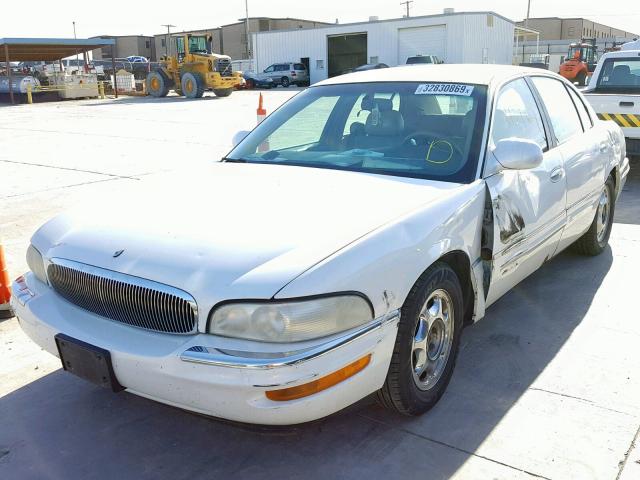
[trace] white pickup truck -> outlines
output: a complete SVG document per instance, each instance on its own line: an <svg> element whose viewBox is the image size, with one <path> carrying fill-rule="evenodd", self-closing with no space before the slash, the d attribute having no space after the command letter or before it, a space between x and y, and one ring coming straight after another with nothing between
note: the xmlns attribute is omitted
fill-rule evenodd
<svg viewBox="0 0 640 480"><path fill-rule="evenodd" d="M600 119L614 121L622 128L626 139L628 156L640 156L640 39L623 45L620 51L609 52L602 56L588 86L583 93L593 107Z"/></svg>

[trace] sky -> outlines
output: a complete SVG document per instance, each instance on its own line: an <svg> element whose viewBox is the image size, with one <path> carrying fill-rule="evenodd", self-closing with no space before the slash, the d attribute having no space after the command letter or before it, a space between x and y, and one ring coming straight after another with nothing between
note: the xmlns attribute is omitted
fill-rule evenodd
<svg viewBox="0 0 640 480"><path fill-rule="evenodd" d="M187 3L158 1L152 3L147 2L114 0L107 2L92 2L72 0L28 0L28 13L21 2L14 0L4 0L0 22L0 37L73 37L73 20L76 24L78 39L99 35L151 35L165 32L164 24L177 25L172 31L188 30L213 27L234 22L245 16L245 0L225 0L191 1ZM397 0L248 0L249 16L292 17L331 22L347 23L367 20L371 16L377 16L382 19L402 17L406 8ZM611 3L592 0L531 0L531 17L542 16L581 17L640 34L640 0L619 0ZM447 6L459 11L492 10L513 20L521 20L526 16L527 0L494 0L490 1L466 0L414 0L409 13L413 16L441 13ZM609 9L610 5L616 6L615 10Z"/></svg>

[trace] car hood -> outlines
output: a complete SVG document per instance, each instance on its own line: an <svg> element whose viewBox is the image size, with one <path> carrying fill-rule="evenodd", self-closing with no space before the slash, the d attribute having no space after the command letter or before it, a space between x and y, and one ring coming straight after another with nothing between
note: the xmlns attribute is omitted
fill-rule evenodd
<svg viewBox="0 0 640 480"><path fill-rule="evenodd" d="M350 243L393 220L424 205L450 196L460 185L440 182L323 169L274 165L217 163L200 171L178 176L174 173L148 181L131 196L77 209L56 217L34 234L33 243L48 258L64 258L156 281L180 288L192 294L201 307L207 308L222 300L236 298L270 298L295 277Z"/></svg>
<svg viewBox="0 0 640 480"><path fill-rule="evenodd" d="M251 79L268 81L272 81L272 79L267 75L262 73L246 72L244 76L247 78Z"/></svg>

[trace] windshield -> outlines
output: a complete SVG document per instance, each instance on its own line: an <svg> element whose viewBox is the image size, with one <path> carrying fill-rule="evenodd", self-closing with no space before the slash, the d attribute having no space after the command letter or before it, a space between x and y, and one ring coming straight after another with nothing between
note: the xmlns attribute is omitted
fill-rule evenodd
<svg viewBox="0 0 640 480"><path fill-rule="evenodd" d="M293 98L270 116L253 131L227 156L227 161L292 165L337 169L465 183L475 180L485 115L486 87L476 85L403 82L399 83L361 83L312 87Z"/></svg>
<svg viewBox="0 0 640 480"><path fill-rule="evenodd" d="M640 57L630 57L628 58L620 57L618 58L610 58L605 60L598 78L597 89L620 92L627 91L631 93L636 93L640 92Z"/></svg>
<svg viewBox="0 0 640 480"><path fill-rule="evenodd" d="M406 64L425 64L432 63L431 57L427 56L417 56L413 57L409 57L407 60Z"/></svg>

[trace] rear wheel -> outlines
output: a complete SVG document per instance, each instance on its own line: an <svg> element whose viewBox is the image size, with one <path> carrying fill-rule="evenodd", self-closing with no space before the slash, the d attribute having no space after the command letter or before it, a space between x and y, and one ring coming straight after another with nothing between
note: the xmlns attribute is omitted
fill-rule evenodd
<svg viewBox="0 0 640 480"><path fill-rule="evenodd" d="M290 81L288 77L282 77L281 81L281 85L285 88L289 87L290 83Z"/></svg>
<svg viewBox="0 0 640 480"><path fill-rule="evenodd" d="M611 232L615 207L615 202L614 198L615 192L613 179L609 177L603 188L599 199L595 217L588 231L579 239L573 245L574 250L584 255L594 256L603 252L607 246Z"/></svg>
<svg viewBox="0 0 640 480"><path fill-rule="evenodd" d="M463 322L464 313L462 289L457 275L446 263L438 262L429 268L415 284L401 310L401 318L388 374L384 385L378 393L378 399L386 407L405 415L419 415L432 408L443 394L449 382L455 365Z"/></svg>
<svg viewBox="0 0 640 480"><path fill-rule="evenodd" d="M147 91L151 96L156 97L164 97L168 94L169 90L168 86L169 82L165 74L158 70L147 73L146 84Z"/></svg>
<svg viewBox="0 0 640 480"><path fill-rule="evenodd" d="M226 97L230 96L233 91L232 87L228 89L215 89L213 90L214 94L218 97Z"/></svg>
<svg viewBox="0 0 640 480"><path fill-rule="evenodd" d="M185 72L181 78L181 89L185 97L190 98L201 98L204 93L204 83L199 75L195 73L191 72Z"/></svg>

